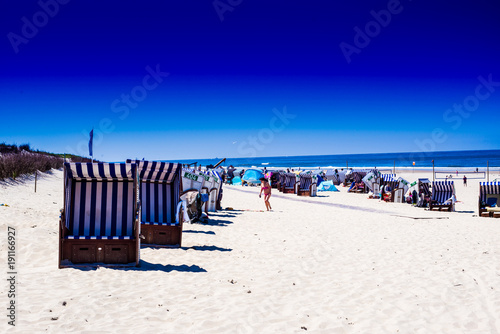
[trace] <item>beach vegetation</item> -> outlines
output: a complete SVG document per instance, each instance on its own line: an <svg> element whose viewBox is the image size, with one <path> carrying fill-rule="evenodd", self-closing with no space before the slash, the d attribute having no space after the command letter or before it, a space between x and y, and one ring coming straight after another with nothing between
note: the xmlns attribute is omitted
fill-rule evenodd
<svg viewBox="0 0 500 334"><path fill-rule="evenodd" d="M0 143L0 180L10 178L15 179L23 175L28 175L33 174L37 171L46 172L52 169L59 169L63 167L64 160L74 162L90 162L90 159L70 154L58 154L46 152L38 150L33 150L29 144L24 144L20 145L12 144Z"/></svg>

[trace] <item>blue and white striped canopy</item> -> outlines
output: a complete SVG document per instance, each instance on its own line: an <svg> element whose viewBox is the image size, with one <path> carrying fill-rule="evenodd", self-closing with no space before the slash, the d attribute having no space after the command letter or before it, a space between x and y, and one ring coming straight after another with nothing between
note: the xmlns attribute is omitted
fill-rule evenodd
<svg viewBox="0 0 500 334"><path fill-rule="evenodd" d="M486 199L487 195L500 195L500 182L480 182L480 200L486 202Z"/></svg>
<svg viewBox="0 0 500 334"><path fill-rule="evenodd" d="M137 160L127 160L127 162L132 162L137 164L139 172L139 176L141 181L157 182L165 182L169 183L173 182L178 175L179 175L183 165L177 163L141 161Z"/></svg>
<svg viewBox="0 0 500 334"><path fill-rule="evenodd" d="M66 175L67 179L88 180L133 180L136 176L136 164L130 163L65 163Z"/></svg>
<svg viewBox="0 0 500 334"><path fill-rule="evenodd" d="M453 181L436 181L432 183L432 193L431 200L437 202L441 204L448 200L449 199L454 195L454 185Z"/></svg>

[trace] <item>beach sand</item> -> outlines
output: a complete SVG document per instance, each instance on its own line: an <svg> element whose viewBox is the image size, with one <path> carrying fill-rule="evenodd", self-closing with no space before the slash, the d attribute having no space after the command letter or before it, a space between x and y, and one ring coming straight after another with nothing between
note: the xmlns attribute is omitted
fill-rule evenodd
<svg viewBox="0 0 500 334"><path fill-rule="evenodd" d="M2 269L7 277L7 226L15 227L17 234L17 317L15 329L7 324L8 318L3 314L0 328L23 333L104 332L141 333L155 330L164 333L301 333L419 333L498 333L500 329L500 219L477 217L478 181L470 179L467 189L459 176L456 181L457 199L456 212L431 212L405 204L386 203L368 198L366 194L349 194L343 186L338 193L321 193L315 198L280 194L274 188L271 200L274 212L261 212L265 207L256 187L225 186L223 206L235 209L210 214L210 224L185 224L182 249L141 248L141 267L126 269L99 268L79 269L58 269L58 216L63 204L62 171L54 171L39 178L37 193L33 191L34 179L0 184L0 202L10 206L0 206ZM399 175L411 182L420 177L432 178L432 173L416 172ZM2 310L7 315L8 299L5 287L1 292Z"/></svg>

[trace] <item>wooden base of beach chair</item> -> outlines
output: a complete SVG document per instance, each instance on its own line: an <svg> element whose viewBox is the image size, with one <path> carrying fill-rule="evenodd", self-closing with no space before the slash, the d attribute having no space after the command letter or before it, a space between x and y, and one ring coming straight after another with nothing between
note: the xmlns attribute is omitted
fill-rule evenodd
<svg viewBox="0 0 500 334"><path fill-rule="evenodd" d="M500 218L500 212L494 212L493 214L493 218Z"/></svg>
<svg viewBox="0 0 500 334"><path fill-rule="evenodd" d="M480 215L482 217L490 217L490 213L488 212L481 212Z"/></svg>
<svg viewBox="0 0 500 334"><path fill-rule="evenodd" d="M176 226L147 225L141 225L141 233L144 237L141 243L145 245L157 245L171 247L180 247L182 240L182 225Z"/></svg>
<svg viewBox="0 0 500 334"><path fill-rule="evenodd" d="M309 190L302 190L304 191L299 190L297 193L298 196L306 196L310 197L311 195L311 191Z"/></svg>
<svg viewBox="0 0 500 334"><path fill-rule="evenodd" d="M114 264L132 264L137 265L139 261L138 256L138 242L135 240L99 240L65 239L67 240L62 240L61 261L65 262L68 261L74 264L91 264L95 263ZM59 266L61 268L65 266L60 263Z"/></svg>
<svg viewBox="0 0 500 334"><path fill-rule="evenodd" d="M451 212L452 210L452 206L450 205L430 205L430 207L429 207L431 211L447 211Z"/></svg>
<svg viewBox="0 0 500 334"><path fill-rule="evenodd" d="M293 194L295 193L295 189L293 188L284 188L283 193L288 194Z"/></svg>

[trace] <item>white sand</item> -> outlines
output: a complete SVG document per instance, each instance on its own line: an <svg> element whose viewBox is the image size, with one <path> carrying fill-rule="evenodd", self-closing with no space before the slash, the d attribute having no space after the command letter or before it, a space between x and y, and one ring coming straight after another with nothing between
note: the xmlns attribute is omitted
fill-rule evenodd
<svg viewBox="0 0 500 334"><path fill-rule="evenodd" d="M0 208L2 268L7 275L6 250L7 225L17 229L18 279L17 291L18 321L14 330L25 333L42 332L104 332L141 333L155 330L162 333L296 333L306 332L321 333L498 333L500 329L500 219L477 217L478 180L470 180L468 189L457 181L457 213L431 212L404 204L383 203L360 194L348 194L343 187L339 193L322 193L316 198L300 198L294 195L283 195L274 190L271 200L274 212L237 211L242 209L261 210L265 208L257 188L225 187L223 207L233 207L236 211L224 211L211 215L212 221L209 225L185 225L182 249L141 249L141 268L125 269L58 269L58 216L63 200L62 171L57 171L39 180L37 194L33 192L33 180L15 185L0 184L0 202L11 206ZM432 178L431 174L410 173L402 176L411 182L418 177ZM5 314L8 300L3 288L0 300ZM443 217L447 219L412 219L397 216L426 217ZM6 316L2 314L0 329L9 328Z"/></svg>

